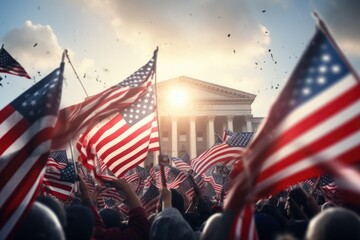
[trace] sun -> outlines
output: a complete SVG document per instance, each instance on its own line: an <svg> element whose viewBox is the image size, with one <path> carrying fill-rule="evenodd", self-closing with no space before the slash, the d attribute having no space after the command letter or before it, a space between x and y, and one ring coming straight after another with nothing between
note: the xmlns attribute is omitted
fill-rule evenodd
<svg viewBox="0 0 360 240"><path fill-rule="evenodd" d="M187 95L185 90L180 88L174 88L176 89L172 89L169 93L169 99L172 106L180 107L185 105L187 101Z"/></svg>

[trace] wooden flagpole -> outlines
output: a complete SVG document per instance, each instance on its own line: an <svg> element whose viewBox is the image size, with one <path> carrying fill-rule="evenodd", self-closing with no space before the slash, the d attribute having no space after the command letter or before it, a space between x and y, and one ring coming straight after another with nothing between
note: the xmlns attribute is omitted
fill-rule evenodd
<svg viewBox="0 0 360 240"><path fill-rule="evenodd" d="M158 110L157 91L157 65L155 65L155 88L154 86L155 92L155 96L157 123L158 127L159 143L159 153L158 160L160 168L160 173L161 177L162 187L165 188L167 187L166 182L166 178L165 174L164 167L169 164L169 159L167 155L163 155L161 151L161 147L160 143L161 135L159 129L160 129L159 118ZM155 51L156 53L156 59L155 64L157 64L157 53L159 48L157 47Z"/></svg>

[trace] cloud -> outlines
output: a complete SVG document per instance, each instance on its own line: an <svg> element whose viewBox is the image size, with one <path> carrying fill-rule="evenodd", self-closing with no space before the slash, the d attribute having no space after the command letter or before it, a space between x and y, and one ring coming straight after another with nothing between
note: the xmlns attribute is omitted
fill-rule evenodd
<svg viewBox="0 0 360 240"><path fill-rule="evenodd" d="M29 74L38 76L39 72L50 71L59 65L61 60L62 50L52 29L49 25L34 24L30 21L26 21L23 27L19 29L14 29L10 31L2 38L6 49L10 52L10 54L20 62L29 73Z"/></svg>
<svg viewBox="0 0 360 240"><path fill-rule="evenodd" d="M226 0L222 1L213 0L193 1L189 0L179 1L162 1L158 0L148 1L127 1L123 0L113 1L92 0L91 2L86 1L92 8L110 19L117 39L132 49L133 53L139 55L145 52L150 52L158 45L160 49L159 66L161 66L160 74L166 79L186 74L195 77L198 72L209 72L208 76L202 75L202 80L210 80L216 77L211 75L210 69L226 69L235 66L239 69L244 69L252 65L256 58L265 54L271 41L269 32L266 27L258 24L243 1Z"/></svg>
<svg viewBox="0 0 360 240"><path fill-rule="evenodd" d="M323 19L332 33L337 42L340 46L347 54L347 55L360 56L360 48L359 44L360 40L360 29L358 26L360 19L359 10L360 12L360 1L356 0L321 0L314 2L316 9Z"/></svg>

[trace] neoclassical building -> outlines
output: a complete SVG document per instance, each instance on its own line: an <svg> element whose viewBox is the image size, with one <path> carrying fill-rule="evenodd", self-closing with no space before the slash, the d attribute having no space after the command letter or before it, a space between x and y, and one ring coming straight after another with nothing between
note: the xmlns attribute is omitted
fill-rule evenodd
<svg viewBox="0 0 360 240"><path fill-rule="evenodd" d="M214 84L200 80L185 76L181 76L175 78L159 82L157 85L157 100L159 119L159 132L160 136L161 152L170 156L179 156L186 152L193 158L205 151L214 144L216 133L221 137L225 128L237 132L255 132L261 122L262 118L253 118L251 105L255 99L256 95L242 91ZM154 164L153 157L151 157L145 162L145 166Z"/></svg>

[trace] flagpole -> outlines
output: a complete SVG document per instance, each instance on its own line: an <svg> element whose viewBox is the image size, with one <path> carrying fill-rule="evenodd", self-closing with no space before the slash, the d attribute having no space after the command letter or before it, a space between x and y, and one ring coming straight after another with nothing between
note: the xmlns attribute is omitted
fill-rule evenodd
<svg viewBox="0 0 360 240"><path fill-rule="evenodd" d="M341 58L349 68L357 81L360 82L360 78L359 76L348 60L343 53L332 36L324 21L321 18L318 13L314 11L313 14L314 18L317 20L317 24L320 30L321 29L329 39L333 46L337 51Z"/></svg>
<svg viewBox="0 0 360 240"><path fill-rule="evenodd" d="M76 76L76 77L79 81L86 95L86 97L90 97L89 96L85 88L78 75L69 57L68 52L66 49L66 53L65 53L70 65L72 68Z"/></svg>

